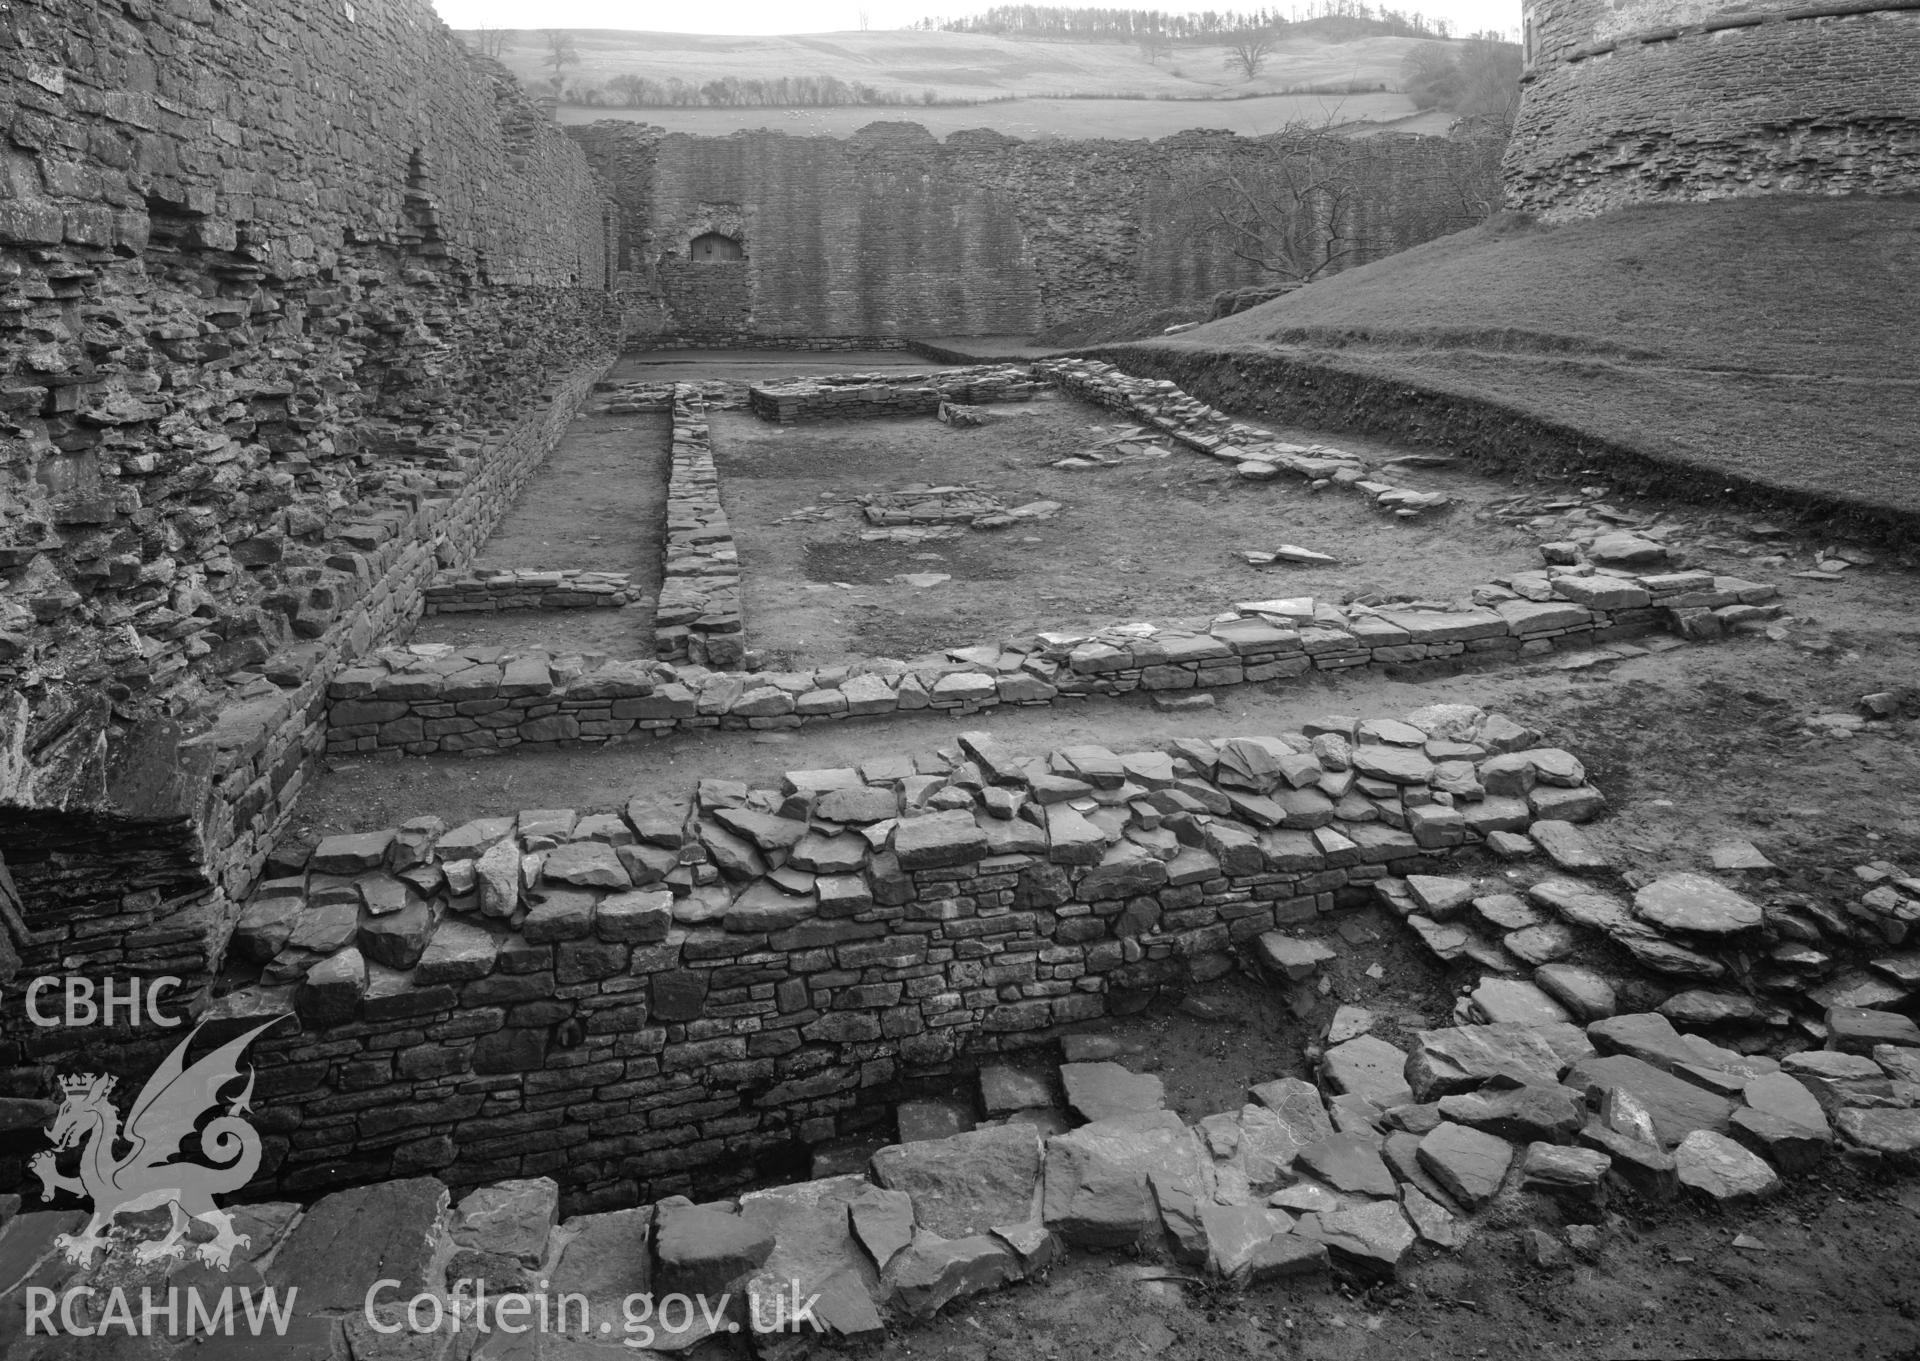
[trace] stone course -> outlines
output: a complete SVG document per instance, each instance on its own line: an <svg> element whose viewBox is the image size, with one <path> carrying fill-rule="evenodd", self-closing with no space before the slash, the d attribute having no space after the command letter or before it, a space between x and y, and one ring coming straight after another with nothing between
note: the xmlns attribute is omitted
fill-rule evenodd
<svg viewBox="0 0 1920 1361"><path fill-rule="evenodd" d="M1896 194L1920 188L1920 121L1911 92L1920 77L1920 12L1903 3L1803 5L1757 0L1733 6L1701 6L1658 0L1617 4L1591 0L1538 0L1526 7L1530 54L1504 170L1508 207L1555 220L1586 216L1635 202L1704 200L1751 194Z"/></svg>
<svg viewBox="0 0 1920 1361"><path fill-rule="evenodd" d="M422 591L423 615L496 612L510 610L622 608L630 604L648 603L645 596L634 586L628 574L570 569L505 568L476 570L462 577L442 574Z"/></svg>
<svg viewBox="0 0 1920 1361"><path fill-rule="evenodd" d="M580 155L498 64L472 56L421 0L320 8L105 5L26 0L11 7L0 100L9 111L9 169L0 188L0 750L0 835L19 916L9 918L0 972L171 975L204 987L244 896L325 744L326 686L342 663L405 634L434 575L463 565L571 418L618 345L608 249L618 219ZM28 1036L20 988L0 988L0 1021L9 1035ZM43 1057L78 1039L40 1034Z"/></svg>
<svg viewBox="0 0 1920 1361"><path fill-rule="evenodd" d="M1447 660L1521 660L1573 649L1613 648L1630 655L1630 639L1669 626L1703 637L1753 613L1764 617L1776 587L1701 573L1597 576L1589 564L1548 570L1517 584L1549 598L1534 602L1501 587L1492 606L1461 610L1335 606L1306 597L1248 601L1212 619L1125 623L1089 633L1044 632L1010 642L957 649L912 661L885 659L805 672L725 672L692 665L502 651L496 648L380 649L331 684L328 751L430 753L553 742L594 745L695 728L779 728L932 709L975 713L1007 704L1051 704L1066 696L1189 691L1298 678L1314 673ZM1614 609L1579 604L1603 580Z"/></svg>
<svg viewBox="0 0 1920 1361"><path fill-rule="evenodd" d="M370 1174L414 1144L443 1150L435 1169L456 1180L549 1172L581 1194L643 1181L657 1191L683 1189L690 1171L752 1150L858 1132L874 1118L870 1091L971 1055L1025 1047L1051 1030L1163 987L1217 976L1268 930L1312 921L1402 873L1425 874L1493 830L1522 831L1538 816L1582 821L1605 804L1572 757L1546 748L1519 722L1449 707L1385 725L1331 717L1302 732L1121 753L1077 746L1030 759L977 732L941 754L850 769L789 772L775 790L707 779L685 803L634 802L609 814L537 809L448 829L428 819L385 833L325 839L258 889L232 939L233 957L261 970L261 981L214 1004L223 1016L298 1010L308 1033L260 1042L261 1085L297 1137L273 1152L266 1175L287 1188L322 1184L345 1158ZM490 1091L484 1113L460 1095L478 1081ZM353 1121L336 1122L351 1082Z"/></svg>
<svg viewBox="0 0 1920 1361"><path fill-rule="evenodd" d="M737 551L719 493L703 392L694 384L678 384L675 389L668 493L665 554L661 590L655 610L655 656L720 669L740 666L745 654Z"/></svg>
<svg viewBox="0 0 1920 1361"><path fill-rule="evenodd" d="M758 418L780 424L844 418L938 415L944 404L978 405L1029 400L1041 388L1037 373L1021 365L987 365L919 372L811 376L754 384L748 388L748 407Z"/></svg>

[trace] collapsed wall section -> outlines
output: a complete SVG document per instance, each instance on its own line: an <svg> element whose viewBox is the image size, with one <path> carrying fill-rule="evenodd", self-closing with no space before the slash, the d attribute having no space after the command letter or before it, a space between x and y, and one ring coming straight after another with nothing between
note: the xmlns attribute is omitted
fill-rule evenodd
<svg viewBox="0 0 1920 1361"><path fill-rule="evenodd" d="M1920 10L1912 1L1795 5L1776 0L1639 0L1631 4L1593 0L1539 0L1526 9L1527 56L1518 119L1504 164L1508 205L1553 220L1583 217L1634 202L1702 200L1763 193L1906 193L1920 187Z"/></svg>
<svg viewBox="0 0 1920 1361"><path fill-rule="evenodd" d="M395 636L419 613L424 582L472 553L580 403L618 345L608 270L617 217L578 151L537 112L502 67L469 56L422 0L243 9L27 0L12 7L0 68L0 99L12 112L0 150L0 692L0 835L22 908L12 928L24 968L208 975L234 911L324 740L325 686L338 665ZM0 1003L14 1036L20 998L8 988Z"/></svg>
<svg viewBox="0 0 1920 1361"><path fill-rule="evenodd" d="M1228 248L1195 192L1194 167L1204 164L1254 177L1272 172L1276 139L1191 131L1157 141L1053 140L1026 142L984 129L951 134L942 142L914 123L875 123L846 138L798 137L763 130L708 138L609 120L570 130L620 199L623 225L619 266L629 331L645 345L897 345L917 335L1027 335L1127 311L1191 303L1268 276ZM1497 143L1383 135L1315 141L1354 185L1348 225L1355 247L1340 265L1364 262L1473 223L1499 202ZM717 253L707 247L715 236L731 244Z"/></svg>

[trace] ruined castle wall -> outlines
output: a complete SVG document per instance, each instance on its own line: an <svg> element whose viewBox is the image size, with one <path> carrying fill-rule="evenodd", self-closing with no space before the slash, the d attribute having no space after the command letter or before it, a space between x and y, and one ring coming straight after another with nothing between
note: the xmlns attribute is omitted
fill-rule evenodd
<svg viewBox="0 0 1920 1361"><path fill-rule="evenodd" d="M1618 5L1595 0L1540 0L1527 9L1529 54L1519 118L1504 166L1509 206L1559 220L1644 201L1700 200L1761 193L1901 193L1920 189L1920 10L1911 0L1892 3L1794 5L1747 0L1650 0Z"/></svg>
<svg viewBox="0 0 1920 1361"><path fill-rule="evenodd" d="M26 919L25 966L194 973L218 950L231 898L250 881L324 739L324 690L333 670L409 624L426 577L473 551L616 350L618 317L607 292L618 218L577 149L535 111L502 67L470 57L421 0L234 7L191 0L164 6L25 0L11 7L0 53L0 488L0 831Z"/></svg>
<svg viewBox="0 0 1920 1361"><path fill-rule="evenodd" d="M1092 140L1025 142L983 129L936 140L916 123L876 123L845 139L748 132L721 138L662 133L639 125L606 121L572 131L622 204L621 270L631 334L646 343L825 343L852 338L883 345L940 334L1021 335L1131 310L1187 304L1264 276L1211 235L1188 178L1200 158L1230 163L1256 174L1274 155L1271 142L1223 133L1184 133L1157 142ZM1355 251L1341 265L1363 262L1467 225L1498 195L1497 146L1443 139L1384 136L1337 143L1357 180ZM709 231L740 241L745 260L704 262L688 258L690 242Z"/></svg>

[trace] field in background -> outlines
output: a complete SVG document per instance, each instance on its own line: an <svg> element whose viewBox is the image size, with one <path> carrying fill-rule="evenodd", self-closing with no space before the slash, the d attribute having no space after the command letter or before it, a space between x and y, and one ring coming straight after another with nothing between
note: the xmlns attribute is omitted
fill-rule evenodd
<svg viewBox="0 0 1920 1361"><path fill-rule="evenodd" d="M987 128L1021 139L1078 138L1155 139L1192 128L1222 129L1251 137L1276 132L1290 121L1364 123L1364 129L1443 135L1455 116L1441 109L1418 113L1404 94L1279 96L1230 101L1175 101L1112 99L1018 99L978 105L884 106L792 109L766 108L617 109L562 105L557 114L563 124L589 123L603 118L638 121L689 134L722 135L745 129L776 129L797 136L845 136L875 121L917 122L939 138L959 130Z"/></svg>
<svg viewBox="0 0 1920 1361"><path fill-rule="evenodd" d="M601 85L622 74L697 84L724 76L771 79L787 76L827 76L917 98L930 89L941 100L1101 94L1212 98L1355 82L1398 89L1406 51L1428 39L1379 36L1334 43L1305 35L1278 40L1263 72L1250 82L1224 66L1224 45L1178 45L1157 64L1149 62L1136 45L1114 42L1063 42L950 32L896 31L784 36L696 35L615 30L569 30L579 61L563 68L567 84ZM543 30L507 31L501 60L530 87L551 77Z"/></svg>

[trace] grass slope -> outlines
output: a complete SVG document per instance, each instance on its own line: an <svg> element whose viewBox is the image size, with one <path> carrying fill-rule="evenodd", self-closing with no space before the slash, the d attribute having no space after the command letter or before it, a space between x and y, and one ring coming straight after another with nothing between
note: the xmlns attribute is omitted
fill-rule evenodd
<svg viewBox="0 0 1920 1361"><path fill-rule="evenodd" d="M1556 228L1502 219L1325 279L1280 300L1138 349L1168 357L1222 352L1273 355L1435 393L1473 398L1691 470L1774 487L1853 507L1920 517L1920 197L1829 199L1775 197L1635 208Z"/></svg>

